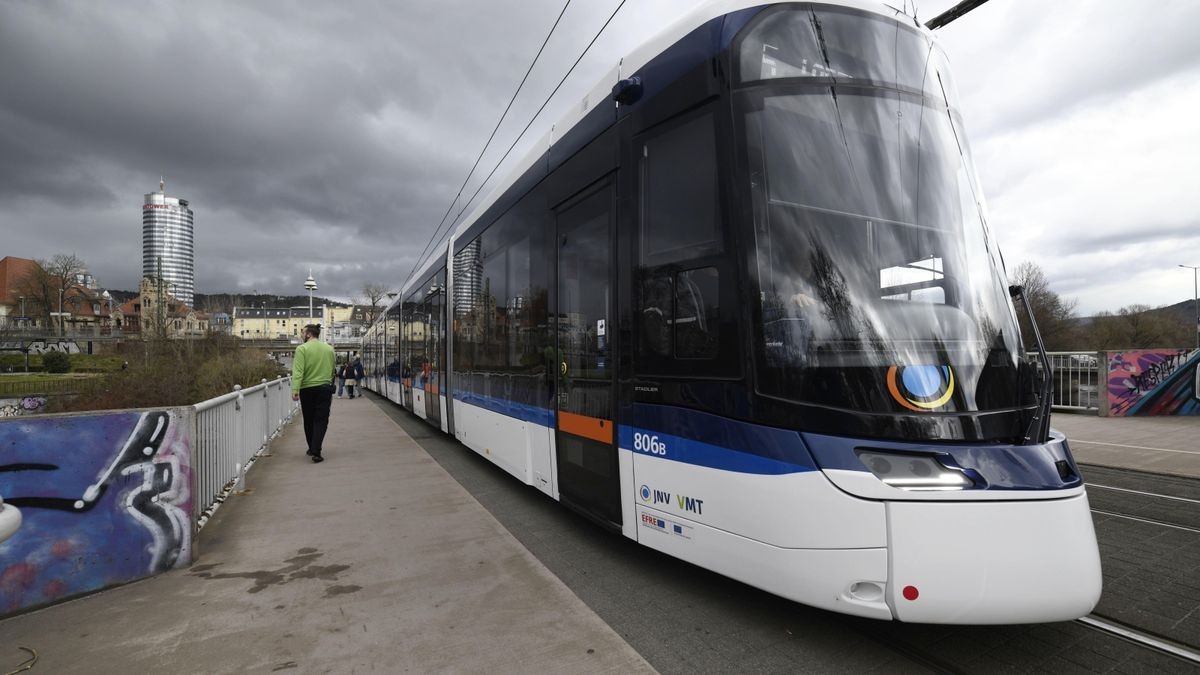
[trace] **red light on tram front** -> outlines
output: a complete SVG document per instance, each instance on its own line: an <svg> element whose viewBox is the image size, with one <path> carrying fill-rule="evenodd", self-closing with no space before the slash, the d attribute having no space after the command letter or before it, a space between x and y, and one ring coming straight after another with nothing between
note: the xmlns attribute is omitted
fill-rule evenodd
<svg viewBox="0 0 1200 675"><path fill-rule="evenodd" d="M902 594L905 599L911 601L915 601L919 596L919 590L914 586L910 585L906 586L902 589Z"/></svg>

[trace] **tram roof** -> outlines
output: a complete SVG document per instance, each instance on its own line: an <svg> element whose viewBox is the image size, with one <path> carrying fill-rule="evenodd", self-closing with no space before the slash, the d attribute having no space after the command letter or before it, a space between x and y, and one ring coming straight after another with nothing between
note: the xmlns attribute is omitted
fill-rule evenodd
<svg viewBox="0 0 1200 675"><path fill-rule="evenodd" d="M742 10L788 3L757 0L709 0L694 7L624 57L599 80L576 105L534 143L522 158L454 230L448 241L451 251L459 238L471 228L523 176L581 121L598 106L611 102L612 87L624 77L631 76L690 33L713 19ZM927 34L932 32L901 10L884 3L865 0L817 0L817 4L836 5L874 13L893 18L903 16L913 20L914 26ZM439 249L439 254L430 257L403 287L395 302L400 302L434 267L443 264L445 249Z"/></svg>

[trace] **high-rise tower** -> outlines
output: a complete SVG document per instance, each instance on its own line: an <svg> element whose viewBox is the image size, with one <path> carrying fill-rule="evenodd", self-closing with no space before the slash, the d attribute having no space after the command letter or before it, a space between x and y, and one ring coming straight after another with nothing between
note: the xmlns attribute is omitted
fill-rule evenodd
<svg viewBox="0 0 1200 675"><path fill-rule="evenodd" d="M165 196L165 182L160 179L160 191L145 194L143 209L143 277L157 278L158 264L161 258L161 272L163 279L163 290L189 306L193 305L194 295L194 256L193 213L187 200Z"/></svg>

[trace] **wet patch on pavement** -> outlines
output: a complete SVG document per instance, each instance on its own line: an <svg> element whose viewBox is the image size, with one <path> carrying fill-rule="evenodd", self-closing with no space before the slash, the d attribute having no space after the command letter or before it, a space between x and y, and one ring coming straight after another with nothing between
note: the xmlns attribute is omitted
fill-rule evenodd
<svg viewBox="0 0 1200 675"><path fill-rule="evenodd" d="M316 561L324 555L314 548L300 548L297 555L285 560L285 564L277 569L246 571L214 572L222 563L198 565L189 570L189 575L210 580L235 579L248 579L254 582L246 592L252 594L258 593L272 586L285 584L298 579L310 579L335 582L339 580L339 575L349 569L350 565L339 564L331 565L313 565ZM362 588L358 585L335 585L327 588L325 597L354 592Z"/></svg>
<svg viewBox="0 0 1200 675"><path fill-rule="evenodd" d="M357 585L335 585L326 588L325 598L334 597L338 595L353 593L362 589L362 587Z"/></svg>

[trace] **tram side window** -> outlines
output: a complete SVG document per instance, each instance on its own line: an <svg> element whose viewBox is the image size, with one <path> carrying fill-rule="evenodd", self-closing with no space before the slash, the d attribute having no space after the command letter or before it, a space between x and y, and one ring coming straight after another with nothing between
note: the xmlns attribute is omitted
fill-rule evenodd
<svg viewBox="0 0 1200 675"><path fill-rule="evenodd" d="M714 266L679 272L675 278L675 356L682 359L711 358L716 356L718 351L719 289L719 272Z"/></svg>
<svg viewBox="0 0 1200 675"><path fill-rule="evenodd" d="M455 388L459 392L483 393L475 378L478 369L477 354L481 340L482 308L486 306L483 295L483 275L481 251L482 241L477 237L456 253L454 261L454 307L453 324Z"/></svg>
<svg viewBox="0 0 1200 675"><path fill-rule="evenodd" d="M639 371L694 376L696 365L682 360L717 359L720 345L720 271L711 264L723 247L723 230L720 206L715 118L710 110L670 126L643 141L640 169L641 208L639 237L640 285L640 326Z"/></svg>
<svg viewBox="0 0 1200 675"><path fill-rule="evenodd" d="M710 359L717 356L719 343L719 271L715 266L675 272L665 271L647 277L642 285L641 337L643 355L681 359Z"/></svg>
<svg viewBox="0 0 1200 675"><path fill-rule="evenodd" d="M642 267L648 267L686 260L718 252L721 247L721 236L714 122L712 113L707 113L672 128L646 141L642 146L641 177L642 205L640 242Z"/></svg>

